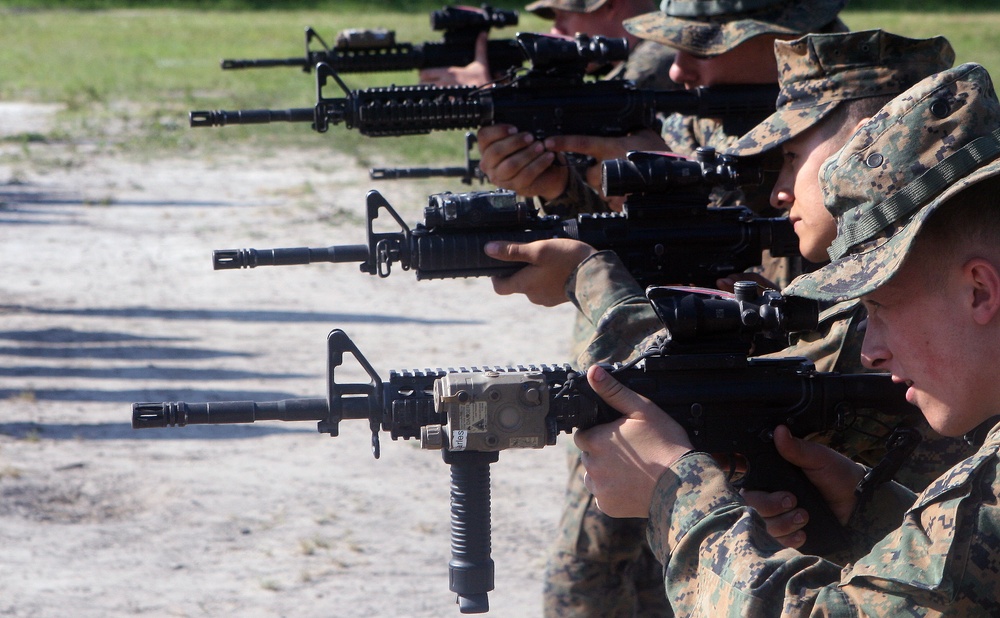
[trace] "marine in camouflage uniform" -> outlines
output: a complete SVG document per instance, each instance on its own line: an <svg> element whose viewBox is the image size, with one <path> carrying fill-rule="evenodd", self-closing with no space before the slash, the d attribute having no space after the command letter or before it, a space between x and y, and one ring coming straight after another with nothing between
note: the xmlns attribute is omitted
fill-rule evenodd
<svg viewBox="0 0 1000 618"><path fill-rule="evenodd" d="M629 32L647 42L652 42L699 57L715 57L732 51L748 40L761 35L791 36L812 32L843 32L848 28L837 16L846 0L822 0L816 3L797 0L761 0L753 11L746 11L737 0L721 0L710 7L700 0L663 0L660 10L628 20L623 24ZM661 134L668 150L683 156L693 156L699 147L710 147L721 153L729 150L740 137L726 130L722 119L692 116L673 113L663 120ZM594 187L589 187L579 170L572 169L563 195L542 204L545 211L562 215L607 211L607 204ZM712 204L716 206L744 205L761 214L773 214L768 204L767 187L756 190L713 191ZM753 269L781 287L805 270L801 257L773 258L765 253L760 267ZM572 356L580 359L594 333L593 321L577 319L574 324ZM622 289L609 291L611 297L626 298L635 292L622 282ZM639 320L656 328L659 321ZM639 289L639 305L645 298ZM620 309L629 310L631 305L623 305Z"/></svg>
<svg viewBox="0 0 1000 618"><path fill-rule="evenodd" d="M780 43L775 47L783 85L778 101L779 111L739 140L730 152L743 156L751 156L775 148L826 118L844 101L872 98L878 100L900 93L920 79L951 67L955 53L946 39L913 40L875 30L841 35L815 35L790 43ZM830 307L822 314L818 331L801 336L795 345L773 356L804 356L813 360L819 370L843 373L858 373L867 371L861 364L860 350L867 314L858 300L851 300ZM895 480L915 491L920 491L943 471L971 453L965 441L939 436L921 417L912 419L908 426L920 433L921 441L899 470L894 471ZM866 465L876 466L886 454L886 439L899 421L876 411L866 411L845 431L831 432L811 437Z"/></svg>
<svg viewBox="0 0 1000 618"><path fill-rule="evenodd" d="M866 551L845 567L784 548L768 536L757 513L747 507L714 460L701 452L681 457L662 474L653 493L647 537L657 556L664 562L667 595L678 614L755 615L913 616L917 615L1000 616L1000 515L995 508L1000 496L1000 416L989 417L989 402L972 409L945 395L934 416L942 423L981 423L973 433L982 442L976 452L944 473L915 499L891 484L877 490L875 499L859 505L849 522L855 549ZM824 269L796 280L785 292L826 301L842 301L874 292L899 272L931 215L962 206L981 206L958 193L985 180L993 190L1000 172L1000 105L990 77L980 65L967 64L928 78L893 100L858 131L840 152L825 163L821 173L826 205L837 218L838 236L830 251L833 261ZM995 389L996 369L979 373L964 388ZM896 333L896 346L918 345L912 334ZM885 359L892 351L881 342L872 344L876 358ZM922 363L910 348L898 362ZM943 287L955 282L955 268L949 265ZM916 290L912 280L907 289L917 295L937 293L927 288ZM921 247L924 261L938 245ZM981 198L997 209L996 194ZM960 220L969 233L972 220ZM952 265L959 258L943 253ZM996 332L994 315L988 337ZM966 366L978 359L963 356Z"/></svg>

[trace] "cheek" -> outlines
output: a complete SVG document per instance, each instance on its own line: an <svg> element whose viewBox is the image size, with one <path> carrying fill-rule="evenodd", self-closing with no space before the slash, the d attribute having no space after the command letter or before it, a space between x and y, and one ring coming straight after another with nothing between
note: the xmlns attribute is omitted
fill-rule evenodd
<svg viewBox="0 0 1000 618"><path fill-rule="evenodd" d="M816 242L818 249L822 251L821 261L829 260L829 255L828 250L837 236L837 230L835 221L831 218L819 222L817 226L816 237Z"/></svg>
<svg viewBox="0 0 1000 618"><path fill-rule="evenodd" d="M563 20L562 24L562 29L564 34L571 37L574 36L578 33L593 34L592 29L587 27L586 23L575 14L571 12L570 16Z"/></svg>
<svg viewBox="0 0 1000 618"><path fill-rule="evenodd" d="M922 315L910 315L905 317L907 326L906 332L899 335L900 345L905 346L904 356L910 360L904 364L904 369L915 374L907 377L912 378L920 389L937 399L950 399L949 393L957 384L955 368L960 366L961 356L957 351L954 342L948 342L949 336L940 323L927 323L922 319Z"/></svg>
<svg viewBox="0 0 1000 618"><path fill-rule="evenodd" d="M704 86L723 85L727 83L725 76L720 73L715 63L707 62L695 62L694 69L699 79L697 86Z"/></svg>

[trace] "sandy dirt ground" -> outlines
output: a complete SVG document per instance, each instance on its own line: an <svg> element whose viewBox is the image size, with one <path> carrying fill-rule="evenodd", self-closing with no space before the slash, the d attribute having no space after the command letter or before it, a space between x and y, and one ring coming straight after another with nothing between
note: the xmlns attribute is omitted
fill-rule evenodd
<svg viewBox="0 0 1000 618"><path fill-rule="evenodd" d="M211 249L362 243L364 194L376 186L350 158L330 153L228 151L204 156L110 154L94 145L4 141L0 151L0 616L460 616L449 586L449 471L438 453L420 450L416 443L383 439L381 460L371 457L367 422L345 422L337 439L316 432L312 422L132 430L132 401L268 400L325 395L325 336L333 327L345 330L377 370L568 361L572 308L539 309L520 297L497 297L486 279L417 282L411 272L394 272L387 280L361 274L353 263L212 271ZM566 435L555 448L503 453L493 470L493 553L497 575L490 616L539 616L545 549L555 534L565 478ZM419 220L429 192L464 189L448 180L377 185L409 223ZM10 104L0 106L0 133L26 133L50 110Z"/></svg>

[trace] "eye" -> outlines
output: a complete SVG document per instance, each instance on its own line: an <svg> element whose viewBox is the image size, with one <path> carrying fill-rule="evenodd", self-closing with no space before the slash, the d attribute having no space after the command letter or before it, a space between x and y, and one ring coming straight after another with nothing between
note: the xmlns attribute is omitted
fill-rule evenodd
<svg viewBox="0 0 1000 618"><path fill-rule="evenodd" d="M882 307L882 305L876 301L868 299L863 299L862 303L870 316L874 316L878 309Z"/></svg>

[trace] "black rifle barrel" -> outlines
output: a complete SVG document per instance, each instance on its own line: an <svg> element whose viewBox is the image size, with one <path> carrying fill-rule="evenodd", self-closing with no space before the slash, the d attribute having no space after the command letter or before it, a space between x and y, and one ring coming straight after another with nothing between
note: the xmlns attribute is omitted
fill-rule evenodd
<svg viewBox="0 0 1000 618"><path fill-rule="evenodd" d="M777 84L760 84L756 85L717 85L686 90L660 91L653 91L654 106L658 111L666 113L675 112L687 115L695 115L705 117L716 117L742 113L772 113L775 108L778 89Z"/></svg>
<svg viewBox="0 0 1000 618"><path fill-rule="evenodd" d="M253 110L238 110L194 111L190 113L190 126L194 127L215 126L222 126L240 124L265 124L275 122L313 122L315 115L315 108L293 108L282 110L269 110L265 109Z"/></svg>
<svg viewBox="0 0 1000 618"><path fill-rule="evenodd" d="M452 166L450 167L412 167L390 168L371 168L369 172L369 178L373 180L423 178L441 177L464 178L474 175L474 169L471 174L468 167Z"/></svg>
<svg viewBox="0 0 1000 618"><path fill-rule="evenodd" d="M313 398L311 399L293 399L270 402L238 401L230 401L199 403L170 402L133 404L132 426L137 429L182 426L197 424L214 424L247 423L266 420L296 421L321 420L328 416L327 399ZM367 411L358 418L367 418Z"/></svg>
<svg viewBox="0 0 1000 618"><path fill-rule="evenodd" d="M264 68L288 66L306 67L310 65L309 58L303 56L280 59L225 59L220 62L222 70L231 70L251 68Z"/></svg>
<svg viewBox="0 0 1000 618"><path fill-rule="evenodd" d="M369 250L367 245L345 245L320 248L310 248L306 247L267 249L262 250L252 249L216 250L213 254L213 266L215 270L247 268L268 265L300 265L321 262L341 263L346 262L366 262L369 258Z"/></svg>

